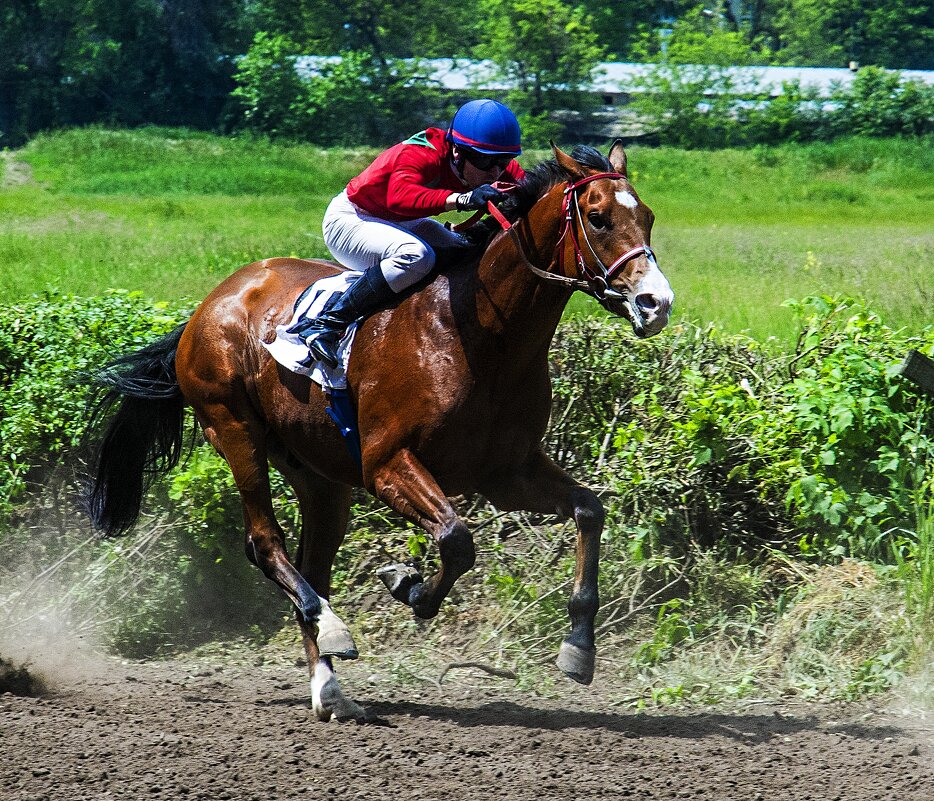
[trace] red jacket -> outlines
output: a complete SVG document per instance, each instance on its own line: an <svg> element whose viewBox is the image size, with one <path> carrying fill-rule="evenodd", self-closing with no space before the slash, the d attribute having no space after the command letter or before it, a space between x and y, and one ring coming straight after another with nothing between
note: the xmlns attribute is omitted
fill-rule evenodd
<svg viewBox="0 0 934 801"><path fill-rule="evenodd" d="M349 182L346 193L351 201L370 215L392 222L398 222L433 216L445 211L445 202L452 192L461 193L468 190L455 171L450 155L452 143L445 141L445 131L438 128L430 128L384 151L359 175ZM525 175L522 169L514 159L508 165L502 177L517 181Z"/></svg>

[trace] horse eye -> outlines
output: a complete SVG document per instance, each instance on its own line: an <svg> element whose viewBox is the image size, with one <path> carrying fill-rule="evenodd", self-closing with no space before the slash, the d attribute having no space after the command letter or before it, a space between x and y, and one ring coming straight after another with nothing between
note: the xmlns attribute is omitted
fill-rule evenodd
<svg viewBox="0 0 934 801"><path fill-rule="evenodd" d="M588 221L593 228L598 229L602 229L606 227L606 223L598 212L592 212L588 214Z"/></svg>

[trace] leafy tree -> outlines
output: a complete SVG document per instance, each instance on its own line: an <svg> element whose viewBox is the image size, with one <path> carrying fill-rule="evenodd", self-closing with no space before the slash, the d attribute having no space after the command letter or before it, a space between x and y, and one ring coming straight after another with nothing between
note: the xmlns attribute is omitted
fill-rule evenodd
<svg viewBox="0 0 934 801"><path fill-rule="evenodd" d="M378 61L387 61L393 57L445 57L468 56L477 42L478 32L483 27L476 0L463 0L453 3L436 0L409 0L401 4L395 0L259 0L258 14L260 27L266 31L283 34L305 47L308 54L331 55L346 51L368 51Z"/></svg>
<svg viewBox="0 0 934 801"><path fill-rule="evenodd" d="M772 62L772 56L762 47L751 43L746 33L732 29L724 24L722 19L709 16L703 7L698 6L687 11L673 25L663 54L659 38L653 33L642 34L633 45L633 53L639 61L663 61L673 64L728 66L766 64Z"/></svg>
<svg viewBox="0 0 934 801"><path fill-rule="evenodd" d="M887 72L877 67L867 67L859 70L850 89L837 89L832 98L838 106L834 121L837 131L842 134L859 134L871 136L909 135L921 135L934 130L934 88L920 82L903 80L899 73Z"/></svg>
<svg viewBox="0 0 934 801"><path fill-rule="evenodd" d="M0 6L0 133L3 144L16 144L32 133L47 128L98 121L129 125L149 122L207 127L216 124L232 88L230 55L242 50L242 31L246 21L241 0L127 0L118 4L103 0L9 0Z"/></svg>
<svg viewBox="0 0 934 801"><path fill-rule="evenodd" d="M235 77L237 85L232 94L240 101L245 125L252 130L272 135L300 136L307 129L309 115L307 87L295 70L295 58L301 54L300 49L286 36L258 32L248 53L239 61Z"/></svg>
<svg viewBox="0 0 934 801"><path fill-rule="evenodd" d="M660 2L646 3L639 0L582 0L582 4L591 20L592 28L598 40L607 49L607 60L624 60L629 58L633 44L641 37L655 35L653 29L661 27L660 20L674 15L674 2Z"/></svg>
<svg viewBox="0 0 934 801"><path fill-rule="evenodd" d="M308 89L310 116L310 140L323 145L337 145L385 144L398 141L436 121L441 107L433 85L421 77L418 64L395 59L378 60L366 51L349 51L341 54L340 60L323 68L320 74L310 82Z"/></svg>
<svg viewBox="0 0 934 801"><path fill-rule="evenodd" d="M0 6L0 145L20 143L29 132L55 124L61 89L66 78L66 63L72 60L80 49L79 40L87 36L87 23L81 19L79 0L9 0Z"/></svg>
<svg viewBox="0 0 934 801"><path fill-rule="evenodd" d="M580 89L591 80L598 65L605 55L605 48L598 43L592 28L592 20L581 6L571 6L559 0L481 0L480 10L486 20L483 42L478 53L495 61L504 77L514 81L518 88L512 101L521 109L535 116L551 108L579 106L583 99Z"/></svg>
<svg viewBox="0 0 934 801"><path fill-rule="evenodd" d="M796 64L826 66L845 66L851 61L890 68L934 69L934 7L929 0L782 0L775 5L774 26L780 38L778 56L782 61Z"/></svg>
<svg viewBox="0 0 934 801"><path fill-rule="evenodd" d="M295 63L301 49L285 36L262 33L257 34L249 53L239 62L234 95L243 103L245 125L256 131L276 136L281 135L303 139L323 145L383 144L399 139L432 121L431 112L439 107L432 85L419 77L419 65L393 58L376 59L367 51L345 51L333 60L321 62L313 75L302 77L296 72Z"/></svg>

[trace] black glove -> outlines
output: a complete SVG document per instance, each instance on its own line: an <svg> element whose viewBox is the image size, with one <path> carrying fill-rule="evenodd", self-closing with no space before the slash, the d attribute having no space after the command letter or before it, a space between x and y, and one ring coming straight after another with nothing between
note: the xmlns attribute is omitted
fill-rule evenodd
<svg viewBox="0 0 934 801"><path fill-rule="evenodd" d="M460 211L483 209L490 200L497 205L506 199L507 195L488 184L485 184L471 191L458 195L456 199L456 209Z"/></svg>

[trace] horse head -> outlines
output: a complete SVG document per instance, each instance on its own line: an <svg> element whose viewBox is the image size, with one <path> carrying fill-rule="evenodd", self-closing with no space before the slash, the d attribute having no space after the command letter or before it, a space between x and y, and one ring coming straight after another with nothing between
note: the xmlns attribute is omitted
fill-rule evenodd
<svg viewBox="0 0 934 801"><path fill-rule="evenodd" d="M649 242L655 215L641 199L627 178L627 160L621 141L616 139L607 158L592 148L578 147L569 156L552 143L555 162L567 180L563 196L564 227L555 252L561 271L575 273L576 278L586 281L587 289L607 310L628 320L637 336L645 338L659 333L668 323L674 298L669 282L659 268Z"/></svg>

